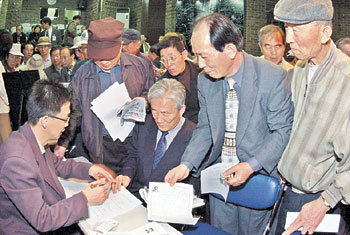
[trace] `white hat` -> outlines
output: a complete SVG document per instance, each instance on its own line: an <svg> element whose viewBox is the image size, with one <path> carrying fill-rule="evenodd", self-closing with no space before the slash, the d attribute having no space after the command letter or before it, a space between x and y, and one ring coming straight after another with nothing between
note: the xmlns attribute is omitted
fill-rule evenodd
<svg viewBox="0 0 350 235"><path fill-rule="evenodd" d="M88 35L87 30L84 30L84 31L81 36L78 36L73 39L73 43L74 45L69 49L76 49L80 47L84 44L88 44Z"/></svg>
<svg viewBox="0 0 350 235"><path fill-rule="evenodd" d="M21 57L25 56L21 53L21 44L18 43L14 43L11 48L9 53L16 56L23 56Z"/></svg>

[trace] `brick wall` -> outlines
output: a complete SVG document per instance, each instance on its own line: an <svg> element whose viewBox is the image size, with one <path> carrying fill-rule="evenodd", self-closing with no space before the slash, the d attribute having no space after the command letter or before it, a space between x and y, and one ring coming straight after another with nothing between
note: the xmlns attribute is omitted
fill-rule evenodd
<svg viewBox="0 0 350 235"><path fill-rule="evenodd" d="M338 39L339 39L343 37L350 37L350 1L337 0L333 0L334 13L333 26L333 35L332 37L335 43Z"/></svg>
<svg viewBox="0 0 350 235"><path fill-rule="evenodd" d="M6 26L6 20L8 5L8 0L3 0L2 3L0 13L0 29L4 29Z"/></svg>

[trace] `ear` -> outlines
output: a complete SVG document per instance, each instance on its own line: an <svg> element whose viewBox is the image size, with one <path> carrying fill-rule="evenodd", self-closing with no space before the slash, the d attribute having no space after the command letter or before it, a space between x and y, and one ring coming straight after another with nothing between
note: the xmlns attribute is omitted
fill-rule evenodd
<svg viewBox="0 0 350 235"><path fill-rule="evenodd" d="M324 25L322 28L321 35L321 42L322 44L326 44L330 39L332 34L332 27L328 25Z"/></svg>
<svg viewBox="0 0 350 235"><path fill-rule="evenodd" d="M236 56L237 52L237 48L233 43L229 43L227 44L226 44L223 51L226 55L228 57L231 59L234 59Z"/></svg>
<svg viewBox="0 0 350 235"><path fill-rule="evenodd" d="M187 58L188 54L188 52L189 51L185 50L181 53L184 58Z"/></svg>
<svg viewBox="0 0 350 235"><path fill-rule="evenodd" d="M182 117L186 109L186 105L185 104L181 106L180 110L180 114Z"/></svg>
<svg viewBox="0 0 350 235"><path fill-rule="evenodd" d="M260 49L262 52L262 47L261 43L258 43Z"/></svg>
<svg viewBox="0 0 350 235"><path fill-rule="evenodd" d="M47 116L44 116L40 118L39 121L42 128L45 129L47 128L48 118Z"/></svg>

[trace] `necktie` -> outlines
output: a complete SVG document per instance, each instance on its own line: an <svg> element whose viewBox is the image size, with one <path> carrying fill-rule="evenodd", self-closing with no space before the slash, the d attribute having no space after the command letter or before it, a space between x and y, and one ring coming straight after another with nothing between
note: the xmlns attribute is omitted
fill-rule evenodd
<svg viewBox="0 0 350 235"><path fill-rule="evenodd" d="M235 166L239 161L236 152L236 131L238 111L239 106L239 102L236 91L235 92L234 86L235 82L233 78L228 78L227 82L229 86L229 90L226 96L225 107L225 130L224 145L223 143L221 158L222 162L229 163Z"/></svg>
<svg viewBox="0 0 350 235"><path fill-rule="evenodd" d="M164 131L166 132L162 132L162 134L157 144L157 146L155 150L153 166L153 169L155 169L157 165L160 161L164 154L166 150L167 143L166 138L165 138L168 133L168 131Z"/></svg>

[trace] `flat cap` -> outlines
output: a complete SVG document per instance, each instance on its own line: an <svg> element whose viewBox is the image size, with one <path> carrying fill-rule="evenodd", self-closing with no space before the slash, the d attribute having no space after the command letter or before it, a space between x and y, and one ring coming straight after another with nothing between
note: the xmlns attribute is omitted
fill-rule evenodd
<svg viewBox="0 0 350 235"><path fill-rule="evenodd" d="M104 19L92 21L88 29L88 56L94 60L111 60L119 54L122 42L121 37L124 30L124 25L122 22L118 21L111 17L109 17Z"/></svg>
<svg viewBox="0 0 350 235"><path fill-rule="evenodd" d="M124 33L123 32L122 37L123 43L127 45L128 44L134 41L141 41L141 34L138 30L132 29L126 29Z"/></svg>
<svg viewBox="0 0 350 235"><path fill-rule="evenodd" d="M333 8L331 0L279 0L275 6L274 11L274 16L275 20L293 24L301 24L308 23L314 21L328 21L332 20L333 16Z"/></svg>

